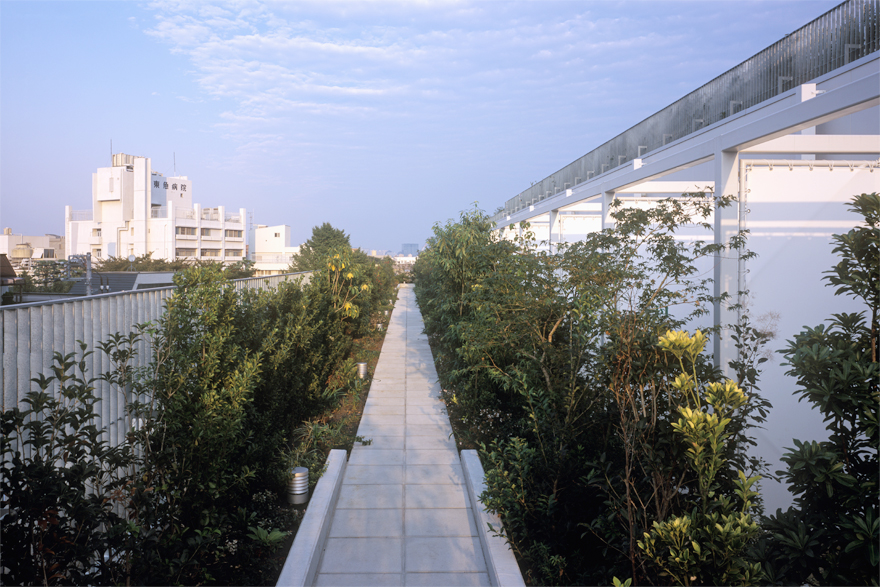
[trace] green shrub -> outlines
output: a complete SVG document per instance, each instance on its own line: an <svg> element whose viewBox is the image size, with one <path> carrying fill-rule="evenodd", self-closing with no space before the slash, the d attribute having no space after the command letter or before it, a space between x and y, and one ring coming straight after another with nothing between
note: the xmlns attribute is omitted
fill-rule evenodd
<svg viewBox="0 0 880 587"><path fill-rule="evenodd" d="M760 476L747 478L742 471L737 471L738 481L730 491L717 481L719 473L728 468L726 455L731 438L729 427L737 412L747 404L748 398L734 381L716 382L702 385L694 369L689 374L684 361L692 365L703 350L706 339L699 330L691 337L685 332L669 332L660 339L660 347L676 356L682 369L672 386L681 394L678 421L671 426L687 447L686 458L692 473L696 476L699 500L690 510L663 520L655 520L650 529L637 544L663 577L667 577L680 585L750 585L762 579L761 564L751 561L747 553L760 534L760 528L750 515L756 493L750 488L759 481Z"/></svg>
<svg viewBox="0 0 880 587"><path fill-rule="evenodd" d="M315 466L323 457L312 450L313 435L301 436L302 425L338 403L342 389L356 388L350 356L353 336L369 329L373 299L388 300L393 284L387 270L356 258L344 274L329 267L304 288L299 282L284 283L271 290L235 290L217 265L194 266L174 275L177 288L158 324L138 327L135 333L113 335L99 347L109 360L110 370L100 376L127 407L119 424L127 433L124 444L108 448L95 424L93 380L87 380L83 362L57 355L52 377L36 378L41 390L28 395L29 409L3 412L2 508L8 511L3 520L4 583L145 584L262 583L274 572L265 555L275 549L296 517L291 510L274 506L275 496L286 487L292 454L309 453ZM130 368L142 335L151 337L155 354L147 368ZM56 379L62 392L57 400L47 391Z"/></svg>
<svg viewBox="0 0 880 587"><path fill-rule="evenodd" d="M649 209L614 207L615 226L550 254L537 249L527 224L518 228L522 235L505 241L491 231L489 219L478 211L463 213L459 222L438 225L414 268L416 290L451 415L463 423L472 439L483 444L482 456L487 478L486 504L502 515L507 535L535 583L565 584L610 582L615 574L632 576L638 582L658 580L635 543L654 523L691 511L698 500L698 480L686 465L686 444L674 431L682 400L672 384L678 367L656 343L660 336L706 314L713 301L708 280L701 277L697 262L724 251L724 246L676 239L676 230L696 221L706 228L716 205L729 205L730 198L712 199L701 194L661 201ZM745 348L736 367L751 384L749 403L736 412L723 458L750 475L762 469L762 463L747 454L749 428L761 422L768 404L757 394L753 354ZM716 382L722 378L705 355L695 356L692 367L702 382ZM717 472L716 483L731 496L739 481L735 469ZM753 330L740 329L741 347L754 342ZM742 234L727 246L743 247Z"/></svg>
<svg viewBox="0 0 880 587"><path fill-rule="evenodd" d="M0 506L5 512L2 522L3 560L2 583L7 585L106 584L121 582L124 575L118 555L123 542L120 534L126 525L117 508L124 500L127 480L118 473L132 458L127 446L109 447L96 425L94 379L86 379L85 364L86 348L82 344L79 356L55 353L51 376L41 375L33 380L40 390L28 393L23 402L27 407L4 411L0 419L2 425L0 483ZM58 386L57 396L51 389L53 382Z"/></svg>

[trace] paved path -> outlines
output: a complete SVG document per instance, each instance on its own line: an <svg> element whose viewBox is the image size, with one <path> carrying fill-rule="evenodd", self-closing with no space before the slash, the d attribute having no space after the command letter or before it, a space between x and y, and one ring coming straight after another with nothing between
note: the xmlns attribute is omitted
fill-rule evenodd
<svg viewBox="0 0 880 587"><path fill-rule="evenodd" d="M316 580L318 586L421 585L490 585L466 489L461 466L442 401L436 372L412 286L402 285L394 308L357 435L373 440L367 447L357 444L351 453Z"/></svg>

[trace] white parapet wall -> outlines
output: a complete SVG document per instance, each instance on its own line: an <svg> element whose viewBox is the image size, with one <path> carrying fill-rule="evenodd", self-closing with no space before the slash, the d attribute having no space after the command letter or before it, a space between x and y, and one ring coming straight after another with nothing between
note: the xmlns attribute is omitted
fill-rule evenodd
<svg viewBox="0 0 880 587"><path fill-rule="evenodd" d="M326 542L331 520L338 498L347 462L347 452L343 450L331 450L326 463L326 470L318 482L312 495L303 520L300 525L277 582L277 587L301 587L310 586L314 584L323 549Z"/></svg>
<svg viewBox="0 0 880 587"><path fill-rule="evenodd" d="M484 472L476 450L462 450L460 457L472 509L488 572L491 585L501 587L524 587L525 583L515 557L503 535L503 525L498 515L488 512L479 497L486 489Z"/></svg>

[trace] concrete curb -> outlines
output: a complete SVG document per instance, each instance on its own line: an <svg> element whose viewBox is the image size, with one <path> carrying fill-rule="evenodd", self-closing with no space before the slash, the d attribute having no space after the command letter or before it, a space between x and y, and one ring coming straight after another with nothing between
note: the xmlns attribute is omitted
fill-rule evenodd
<svg viewBox="0 0 880 587"><path fill-rule="evenodd" d="M485 559L491 585L501 587L515 587L526 586L514 555L504 539L496 535L489 528L490 523L499 533L502 529L502 523L499 517L486 511L483 505L477 497L486 489L483 469L476 450L462 450L460 456L472 509L477 529Z"/></svg>
<svg viewBox="0 0 880 587"><path fill-rule="evenodd" d="M335 509L347 461L347 452L343 450L331 450L326 463L326 471L317 484L277 582L277 587L301 587L310 586L314 584L321 557L329 530L331 517Z"/></svg>

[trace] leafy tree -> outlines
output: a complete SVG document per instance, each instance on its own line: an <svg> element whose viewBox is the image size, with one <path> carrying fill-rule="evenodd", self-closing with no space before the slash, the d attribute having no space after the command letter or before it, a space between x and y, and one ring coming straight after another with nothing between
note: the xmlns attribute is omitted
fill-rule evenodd
<svg viewBox="0 0 880 587"><path fill-rule="evenodd" d="M147 532L148 520L157 520L161 531L153 542L139 548L136 576L150 584L193 583L210 579L210 572L225 555L222 545L248 531L258 543L272 534L271 529L250 528L255 523L237 509L252 495L265 488L280 492L287 480L282 453L300 424L329 406L333 396L327 392L329 378L349 353L351 342L340 319L333 315L331 298L319 287L302 288L299 282L281 284L272 290L236 290L227 283L218 265L205 265L175 274L177 289L154 337L156 353L150 376L135 383L138 394L154 399L152 405L143 407L145 459L139 474L146 487L164 487L160 501L146 497L137 501L135 513Z"/></svg>
<svg viewBox="0 0 880 587"><path fill-rule="evenodd" d="M66 269L64 263L53 261L44 260L40 261L36 261L30 271L24 270L21 275L24 280L23 292L67 293L73 285L73 281L66 281L62 279L66 276Z"/></svg>
<svg viewBox="0 0 880 587"><path fill-rule="evenodd" d="M833 314L828 324L809 328L796 335L783 352L800 389L797 393L822 413L830 435L826 442L805 442L797 440L782 459L789 467L779 473L795 495L794 506L769 518L764 526L771 534L758 549L768 575L775 582L792 583L817 582L825 584L877 584L880 535L878 440L878 407L880 403L880 365L878 361L878 315L880 304L880 195L873 193L856 196L850 208L863 217L865 225L833 237L840 260L827 274L828 284L836 288L835 294L851 296L865 304L867 312Z"/></svg>
<svg viewBox="0 0 880 587"><path fill-rule="evenodd" d="M254 275L254 262L246 259L226 265L218 261L177 259L170 261L163 259L153 259L151 252L137 257L132 263L125 257L116 257L112 256L96 261L95 270L100 272L117 271L182 271L191 267L204 267L217 266L222 269L224 277L229 280L250 277Z"/></svg>
<svg viewBox="0 0 880 587"><path fill-rule="evenodd" d="M109 256L105 258L97 260L93 259L96 271L129 271L130 269L134 271L180 271L194 264L189 261L181 259L170 261L163 259L153 259L152 252L137 257L133 262L128 261L128 257L123 257Z"/></svg>
<svg viewBox="0 0 880 587"><path fill-rule="evenodd" d="M242 260L231 264L224 267L223 272L225 278L231 280L252 277L255 275L254 262L248 259L242 259Z"/></svg>
<svg viewBox="0 0 880 587"><path fill-rule="evenodd" d="M302 246L299 253L293 257L289 271L305 271L318 270L323 267L327 257L343 248L351 248L349 237L344 231L333 227L327 221L320 226L313 227L312 235Z"/></svg>

